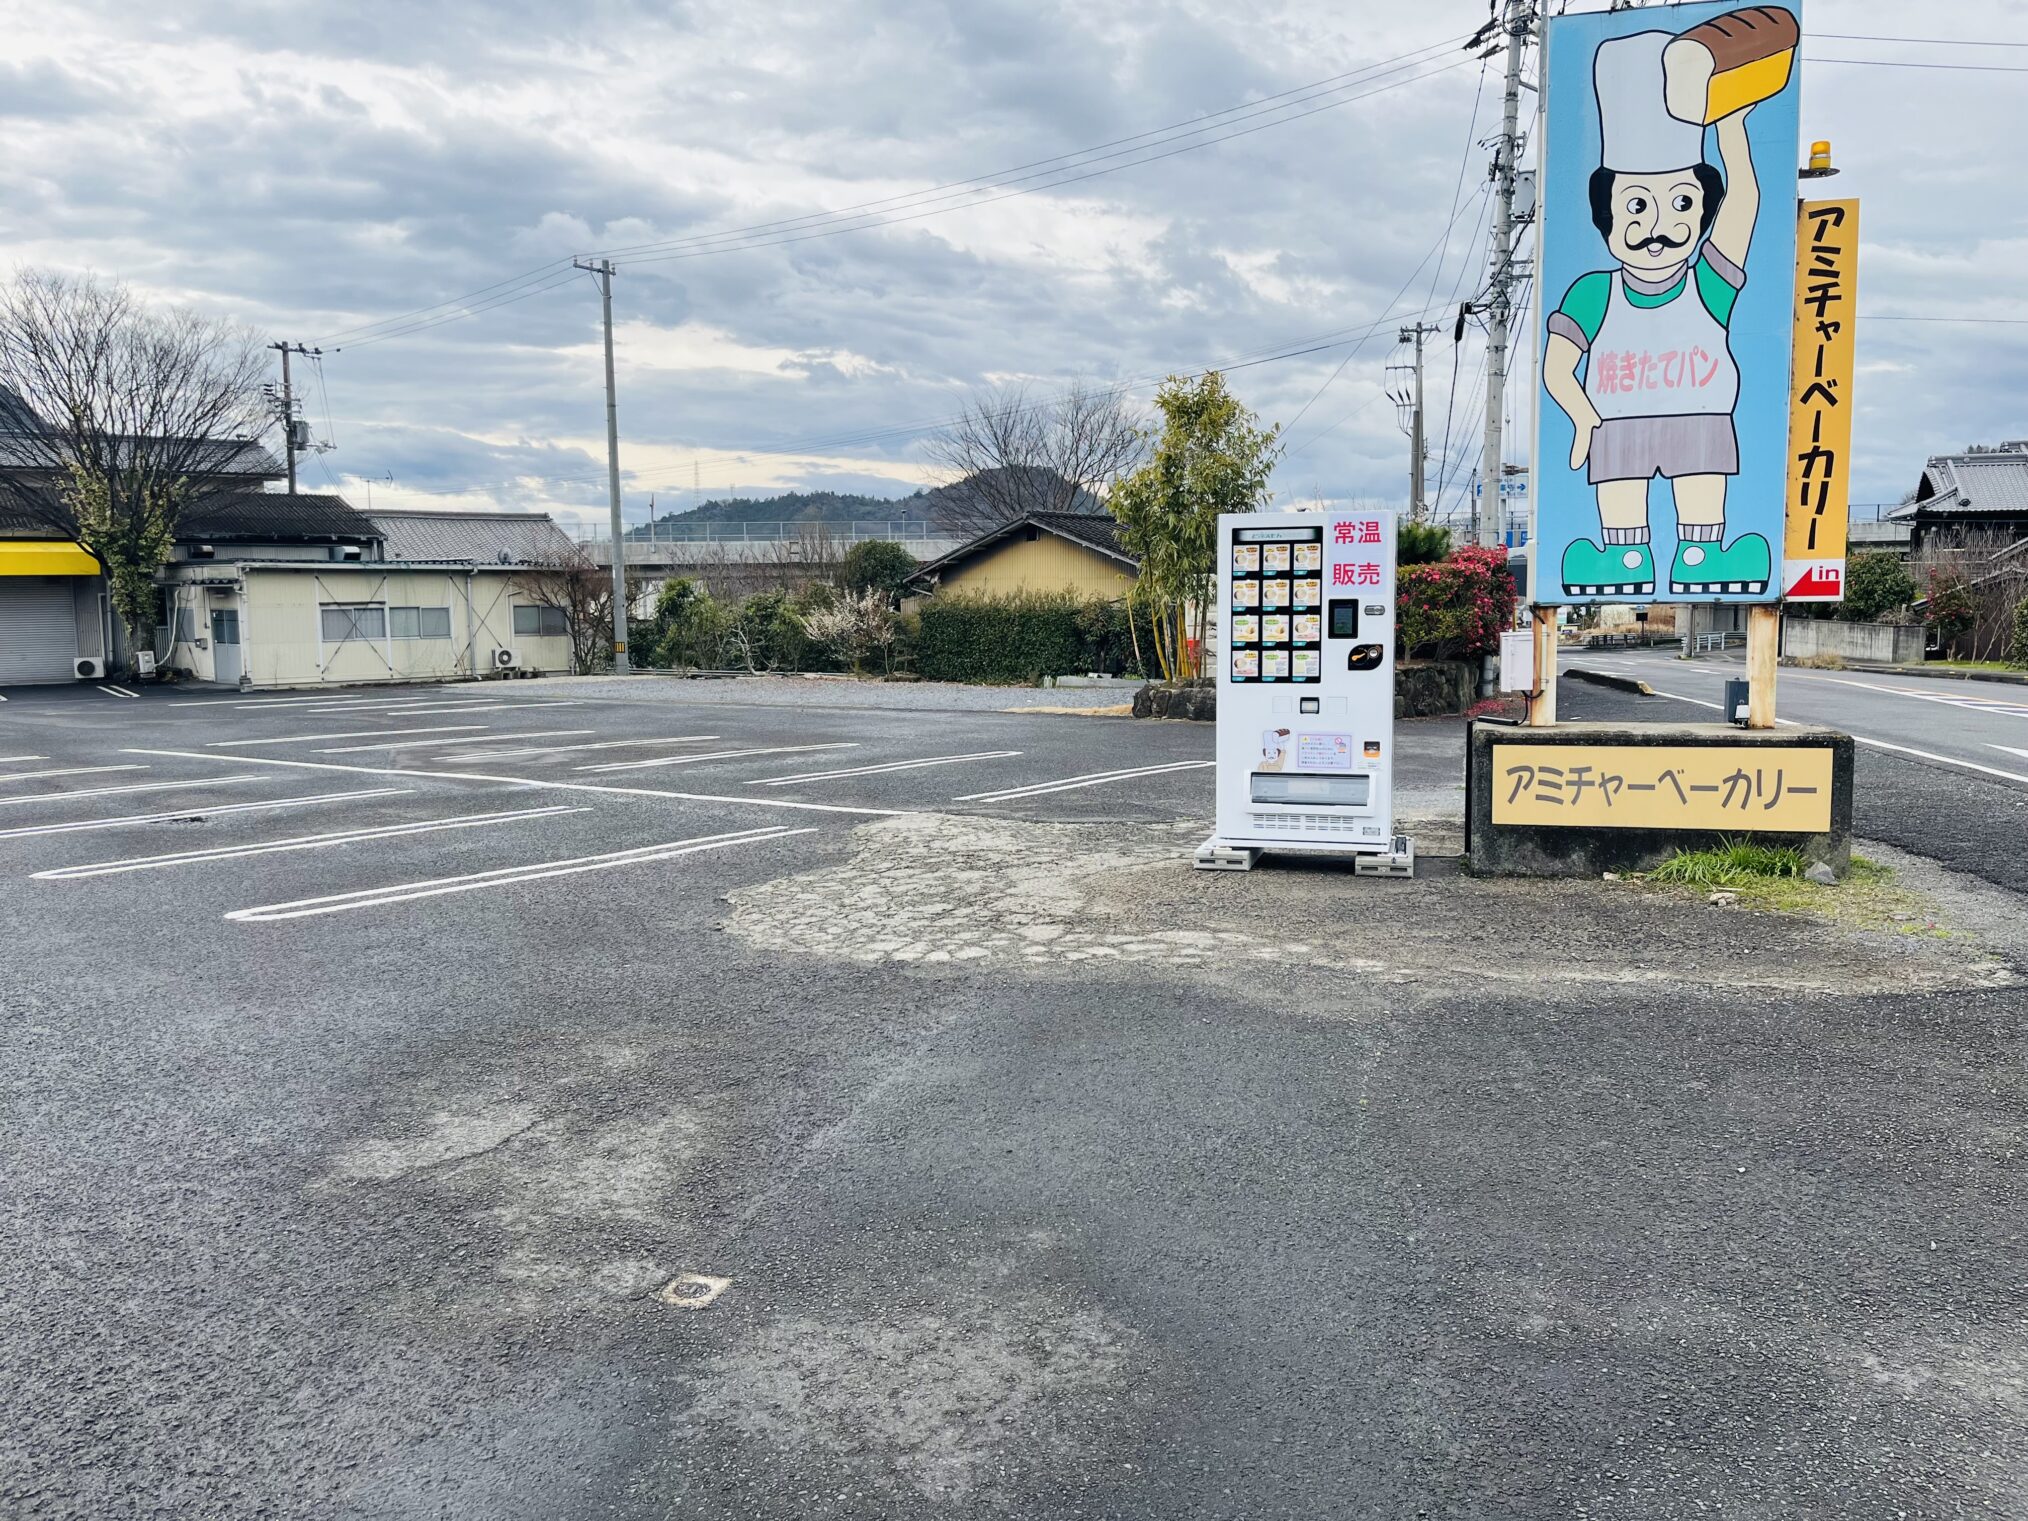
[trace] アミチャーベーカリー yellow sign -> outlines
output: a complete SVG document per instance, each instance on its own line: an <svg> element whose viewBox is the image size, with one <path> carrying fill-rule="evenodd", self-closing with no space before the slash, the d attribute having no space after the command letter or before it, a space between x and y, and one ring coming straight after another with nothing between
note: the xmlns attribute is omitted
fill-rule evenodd
<svg viewBox="0 0 2028 1521"><path fill-rule="evenodd" d="M1829 747L1563 745L1532 743L1493 745L1492 822L1496 825L1638 829L1723 830L1750 832L1824 833L1830 829L1834 754Z"/></svg>
<svg viewBox="0 0 2028 1521"><path fill-rule="evenodd" d="M1849 521L1849 490L1855 360L1855 313L1859 204L1856 200L1805 202L1800 209L1797 254L1795 332L1792 367L1789 469L1783 587L1786 600L1835 602L1842 600Z"/></svg>

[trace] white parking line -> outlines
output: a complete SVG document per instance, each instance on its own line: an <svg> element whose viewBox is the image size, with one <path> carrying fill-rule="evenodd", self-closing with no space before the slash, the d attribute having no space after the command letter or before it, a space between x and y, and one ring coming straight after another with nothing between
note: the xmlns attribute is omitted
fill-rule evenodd
<svg viewBox="0 0 2028 1521"><path fill-rule="evenodd" d="M490 743L496 740L551 737L551 735L571 735L597 732L593 730L571 731L526 731L516 734L488 734L478 743ZM374 749L389 748L384 743L373 743L324 748L317 749L316 754L338 754L357 753ZM412 741L407 743L411 747L420 742ZM363 733L352 737L364 737Z"/></svg>
<svg viewBox="0 0 2028 1521"><path fill-rule="evenodd" d="M108 695L131 699L139 697L138 693L117 685L107 684L99 686L97 690Z"/></svg>
<svg viewBox="0 0 2028 1521"><path fill-rule="evenodd" d="M499 783L531 788L633 796L876 817L907 817L920 810L825 804L748 796L708 794L642 787L578 783L501 774L352 765L236 755L222 756L209 753L127 747L122 753L370 775Z"/></svg>
<svg viewBox="0 0 2028 1521"><path fill-rule="evenodd" d="M0 830L0 840L163 822L200 816L209 819L220 815L311 806L335 802L413 795L415 789L397 788L380 788L347 792L320 794L262 802L193 807L135 815L121 816Z"/></svg>
<svg viewBox="0 0 2028 1521"><path fill-rule="evenodd" d="M375 731L353 730L300 735L208 742L205 748L236 748L307 742L331 739L361 739L373 735ZM488 725L459 725L389 731L380 731L379 738L411 735L432 735L457 732L483 732Z"/></svg>
<svg viewBox="0 0 2028 1521"><path fill-rule="evenodd" d="M0 782L5 782L61 776L147 769L144 765L131 764L62 768L30 772L0 775Z"/></svg>
<svg viewBox="0 0 2028 1521"><path fill-rule="evenodd" d="M576 770L601 773L663 767L782 753L803 753L859 747L856 741L805 745L752 748L652 758L638 761L598 763L575 767Z"/></svg>
<svg viewBox="0 0 2028 1521"><path fill-rule="evenodd" d="M1209 767L1215 765L1215 761L1190 761L1107 772L1086 774L1023 787L963 796L952 800L956 802L1011 800L1101 785L1108 783Z"/></svg>
<svg viewBox="0 0 2028 1521"><path fill-rule="evenodd" d="M257 773L199 780L164 781L24 796L0 798L0 807L37 803L67 802L102 796L154 790L166 790L181 787L215 786L261 779ZM208 756L204 759L227 759Z"/></svg>
<svg viewBox="0 0 2028 1521"><path fill-rule="evenodd" d="M17 754L19 755L0 756L0 763L18 763L36 761L47 759L48 757L37 754Z"/></svg>
<svg viewBox="0 0 2028 1521"><path fill-rule="evenodd" d="M593 856L574 858L307 899L228 912L223 917L232 922L274 922L408 902L426 898L653 862L700 852L769 841L816 832L813 828L773 827L702 837Z"/></svg>
<svg viewBox="0 0 2028 1521"><path fill-rule="evenodd" d="M310 835L237 846L225 846L48 869L31 875L33 880L73 880L200 863L337 846L350 843L469 828L591 811L588 806L557 805L548 807L457 816Z"/></svg>
<svg viewBox="0 0 2028 1521"><path fill-rule="evenodd" d="M959 763L1015 757L1023 753L1016 750L949 755L761 780L750 784L769 787L820 781L877 775Z"/></svg>
<svg viewBox="0 0 2028 1521"><path fill-rule="evenodd" d="M551 747L527 747L504 750L477 750L455 751L436 757L439 761L453 764L472 760L491 760L654 745L668 745L714 741L721 737L714 734L641 739L618 740ZM485 740L463 742L489 745L497 738L511 736L489 736Z"/></svg>

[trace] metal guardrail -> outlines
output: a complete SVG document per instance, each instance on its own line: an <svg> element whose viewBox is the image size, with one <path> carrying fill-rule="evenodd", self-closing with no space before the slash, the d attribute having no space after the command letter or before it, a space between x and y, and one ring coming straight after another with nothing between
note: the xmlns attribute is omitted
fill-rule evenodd
<svg viewBox="0 0 2028 1521"><path fill-rule="evenodd" d="M820 539L765 539L623 540L624 560L631 565L825 564L838 562L857 540L831 537ZM963 541L946 537L900 541L918 561L929 561L960 547ZM607 539L581 542L582 551L593 563L609 565L612 545Z"/></svg>
<svg viewBox="0 0 2028 1521"><path fill-rule="evenodd" d="M1694 636L1691 653L1696 654L1719 652L1735 647L1744 648L1747 642L1746 633L1738 631L1721 631Z"/></svg>
<svg viewBox="0 0 2028 1521"><path fill-rule="evenodd" d="M870 540L885 540L905 543L951 538L949 531L922 521L857 520L846 524L801 521L735 522L685 522L679 517L629 529L625 537L628 544L705 543L775 543L817 540L846 544ZM592 524L578 528L573 535L581 544L609 543L612 534L606 525Z"/></svg>

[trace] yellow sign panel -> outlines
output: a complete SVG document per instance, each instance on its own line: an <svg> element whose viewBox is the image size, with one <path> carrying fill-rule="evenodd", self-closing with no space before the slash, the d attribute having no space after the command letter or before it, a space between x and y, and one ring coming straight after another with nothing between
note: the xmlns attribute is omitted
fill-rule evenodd
<svg viewBox="0 0 2028 1521"><path fill-rule="evenodd" d="M101 572L101 565L90 553L77 544L66 541L0 541L0 576L98 576Z"/></svg>
<svg viewBox="0 0 2028 1521"><path fill-rule="evenodd" d="M1494 745L1492 823L1499 825L1599 828L1821 833L1830 830L1833 753L1828 747L1554 745Z"/></svg>
<svg viewBox="0 0 2028 1521"><path fill-rule="evenodd" d="M1803 202L1798 231L1788 484L1783 581L1786 600L1836 602L1843 598L1848 524L1859 205L1856 200Z"/></svg>

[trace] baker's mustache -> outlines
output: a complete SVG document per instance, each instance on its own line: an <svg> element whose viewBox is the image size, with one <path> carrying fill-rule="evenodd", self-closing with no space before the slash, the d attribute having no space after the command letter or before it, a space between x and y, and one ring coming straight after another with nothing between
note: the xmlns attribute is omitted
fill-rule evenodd
<svg viewBox="0 0 2028 1521"><path fill-rule="evenodd" d="M1660 244L1663 248L1672 250L1687 247L1691 241L1690 237L1673 238L1656 231L1644 236L1637 237L1630 234L1625 240L1626 246L1631 249L1643 248L1651 244Z"/></svg>

